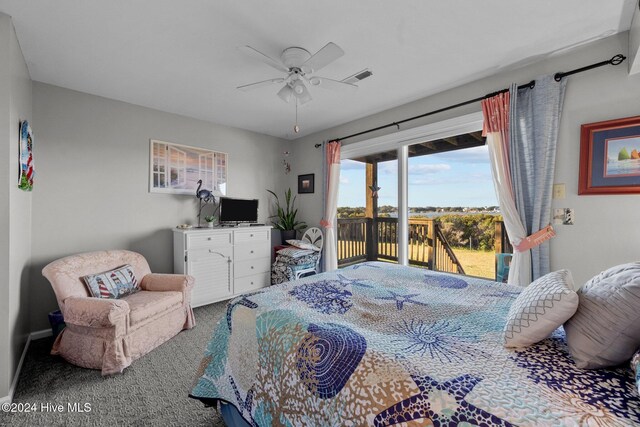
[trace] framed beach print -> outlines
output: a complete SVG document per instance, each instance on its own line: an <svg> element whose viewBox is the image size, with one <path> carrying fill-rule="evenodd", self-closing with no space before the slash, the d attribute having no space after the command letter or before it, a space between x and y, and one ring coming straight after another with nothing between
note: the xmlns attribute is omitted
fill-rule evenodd
<svg viewBox="0 0 640 427"><path fill-rule="evenodd" d="M200 188L212 191L216 195L227 195L228 154L211 150L155 140L150 140L150 167L149 192L195 195L199 180L203 180Z"/></svg>
<svg viewBox="0 0 640 427"><path fill-rule="evenodd" d="M298 175L298 194L310 193L314 193L314 174L307 174L303 175Z"/></svg>
<svg viewBox="0 0 640 427"><path fill-rule="evenodd" d="M640 193L640 116L625 118L581 125L580 169L578 195L603 194L627 194Z"/></svg>

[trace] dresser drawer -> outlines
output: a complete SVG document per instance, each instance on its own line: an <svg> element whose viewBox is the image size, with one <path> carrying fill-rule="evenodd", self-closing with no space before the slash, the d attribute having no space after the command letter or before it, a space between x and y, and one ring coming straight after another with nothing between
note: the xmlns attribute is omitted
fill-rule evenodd
<svg viewBox="0 0 640 427"><path fill-rule="evenodd" d="M186 238L187 240L187 250L231 245L232 235L230 231L228 232L217 232L213 233L207 232L200 232L192 234L188 234Z"/></svg>
<svg viewBox="0 0 640 427"><path fill-rule="evenodd" d="M270 242L270 230L244 230L240 231L236 230L234 234L234 244L243 243Z"/></svg>
<svg viewBox="0 0 640 427"><path fill-rule="evenodd" d="M235 261L242 261L258 259L259 258L270 257L270 245L265 241L263 242L258 242L253 244L249 243L245 243L234 246L234 257Z"/></svg>
<svg viewBox="0 0 640 427"><path fill-rule="evenodd" d="M234 280L234 293L238 294L250 292L270 285L270 272L255 275L238 278Z"/></svg>
<svg viewBox="0 0 640 427"><path fill-rule="evenodd" d="M265 273L270 271L270 257L263 258L234 262L234 277L236 278L248 276L253 275L260 273Z"/></svg>

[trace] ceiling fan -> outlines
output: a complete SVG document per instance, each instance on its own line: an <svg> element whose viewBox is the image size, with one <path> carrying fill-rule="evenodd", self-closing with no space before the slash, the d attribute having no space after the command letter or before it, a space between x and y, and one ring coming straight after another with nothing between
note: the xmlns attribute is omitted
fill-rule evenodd
<svg viewBox="0 0 640 427"><path fill-rule="evenodd" d="M290 47L283 50L279 60L274 59L250 46L243 46L239 48L244 53L286 74L285 76L239 86L236 88L245 91L255 89L273 84L284 83L284 85L277 94L282 100L288 103L294 99L300 104L305 104L313 99L306 85L332 90L339 90L343 89L356 90L358 86L353 84L373 74L369 69L365 69L344 79L339 81L315 75L316 72L342 56L346 53L336 44L330 42L312 56L306 49L298 47Z"/></svg>

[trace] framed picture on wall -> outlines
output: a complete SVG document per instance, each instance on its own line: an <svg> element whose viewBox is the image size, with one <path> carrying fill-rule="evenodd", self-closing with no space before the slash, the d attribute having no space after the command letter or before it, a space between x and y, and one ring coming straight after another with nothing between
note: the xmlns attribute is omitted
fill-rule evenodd
<svg viewBox="0 0 640 427"><path fill-rule="evenodd" d="M314 193L314 174L307 174L303 175L298 175L298 194L310 193Z"/></svg>
<svg viewBox="0 0 640 427"><path fill-rule="evenodd" d="M211 191L217 195L227 195L228 154L211 150L155 140L150 140L150 165L149 192L195 195L199 180L202 180L202 188Z"/></svg>
<svg viewBox="0 0 640 427"><path fill-rule="evenodd" d="M594 123L584 124L581 127L580 164L578 195L627 194L640 193L640 116L631 117Z"/></svg>

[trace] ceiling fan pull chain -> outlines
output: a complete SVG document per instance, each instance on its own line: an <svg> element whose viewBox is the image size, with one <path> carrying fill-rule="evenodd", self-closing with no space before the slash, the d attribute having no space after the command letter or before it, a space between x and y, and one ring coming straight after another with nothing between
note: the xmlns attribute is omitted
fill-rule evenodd
<svg viewBox="0 0 640 427"><path fill-rule="evenodd" d="M295 100L295 124L293 129L294 131L294 133L299 133L300 127L299 129L298 122L298 106L297 97Z"/></svg>

